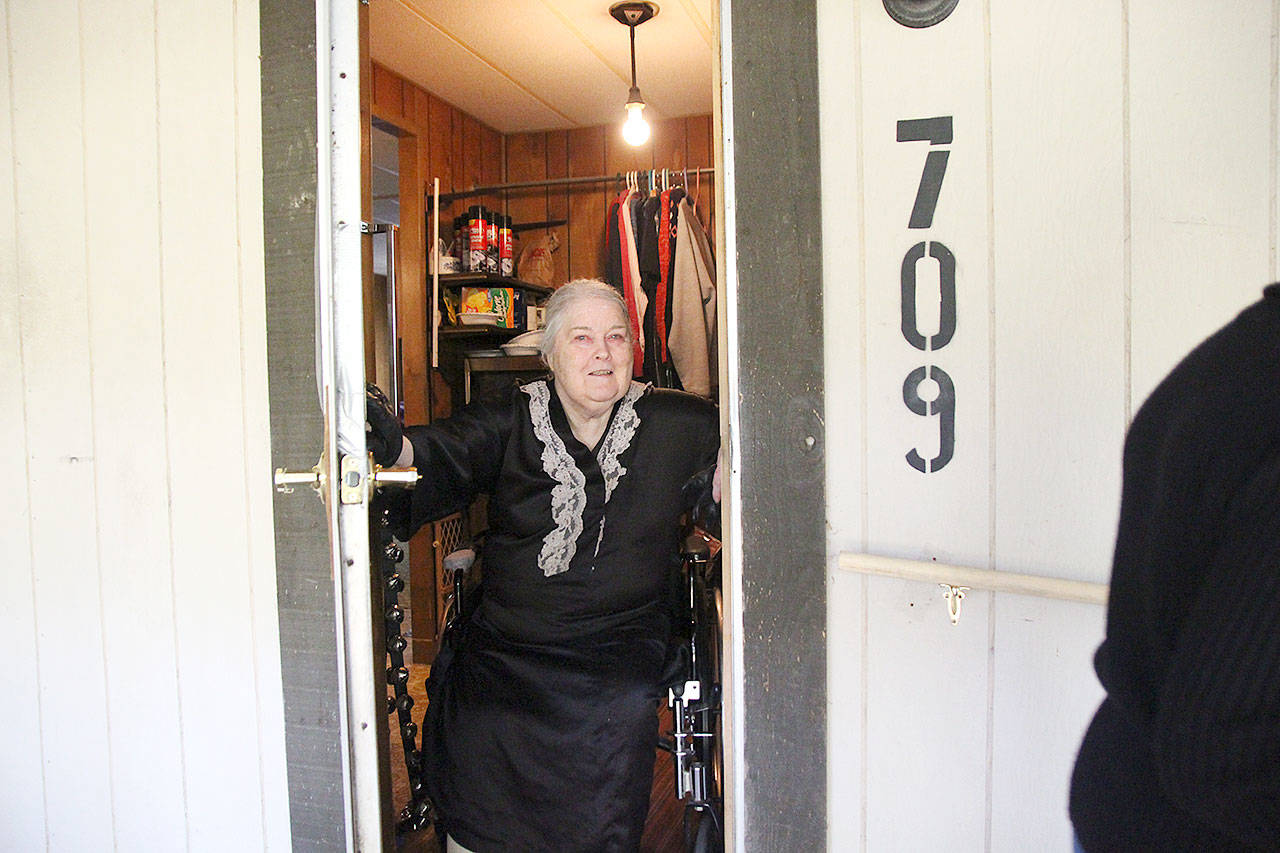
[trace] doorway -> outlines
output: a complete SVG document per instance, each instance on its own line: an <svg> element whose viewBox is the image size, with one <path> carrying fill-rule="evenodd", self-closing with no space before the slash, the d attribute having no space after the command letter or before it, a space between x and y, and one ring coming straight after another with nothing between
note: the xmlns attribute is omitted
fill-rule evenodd
<svg viewBox="0 0 1280 853"><path fill-rule="evenodd" d="M729 558L737 568L729 590L729 696L737 704L730 727L734 748L729 758L734 806L729 828L736 847L783 838L801 844L824 838L825 685L822 677L824 602L821 478L810 474L822 462L820 355L795 352L797 340L820 344L821 312L818 267L795 259L814 257L817 204L816 102L807 96L813 75L813 10L800 8L780 17L775 5L726 3L715 30L725 32L721 58L724 113L714 140L722 201L718 206L722 279L734 283L725 300L726 375L729 387L740 387L749 373L753 393L726 397L727 438L732 468L726 511L730 529ZM264 3L264 78L271 79L268 23L279 28L281 19L271 2ZM313 812L315 802L303 783L294 793L293 806L299 816ZM797 80L792 98L777 99L777 80ZM754 769L750 782L734 772L746 755ZM751 235L752 243L739 246L736 234ZM777 483L787 483L785 496L772 490ZM786 635L785 647L769 639ZM797 771L796 753L805 757Z"/></svg>
<svg viewBox="0 0 1280 853"><path fill-rule="evenodd" d="M439 5L391 0L370 5L369 99L372 196L375 228L391 216L377 211L398 184L400 209L397 308L404 371L424 362L431 381L426 406L406 377L404 395L407 422L421 422L411 411L426 409L438 417L491 388L503 388L524 371L543 372L536 356L507 355L505 346L523 327L476 330L458 326L450 300L460 294L444 282L437 299L429 257L434 246L447 258L460 233L456 219L478 206L510 218L516 246L512 261L530 258L539 246L550 246L544 270L524 263L504 280L483 282L512 288L529 310L557 285L572 278L606 278L605 216L622 183L611 176L644 169L643 182L686 188L701 229L714 233L717 213L710 18L681 38L699 43L705 58L701 75L687 74L688 85L701 88L694 115L665 95L653 48L637 57L653 128L651 143L632 149L619 135L627 82L612 75L620 91L603 97L609 109L592 123L590 111L575 112L525 78L514 60L493 63L540 99L541 120L511 114L516 108L486 111L465 79L461 82L437 61L421 68L414 55L440 56L442 33L477 56L504 56L515 50L487 47L471 18L512 14L500 4L480 4L461 16ZM417 590L448 584L432 572L442 561L418 559L439 535L409 545L411 608L405 623L412 652L410 684L417 688L434 651L427 638L438 634L441 611L418 599ZM622 52L621 72L626 73L627 31L607 16L608 6L565 5L571 16L589 11L608 40ZM536 31L525 37L547 55L573 53L564 38L583 47L593 36L564 27L558 42ZM673 805L669 755L661 756L654 800ZM661 38L663 21L691 14L687 9L671 8L641 30L636 39ZM404 205L426 198L425 219L404 213ZM419 174L411 179L398 169L415 141L419 147L407 157ZM425 359L410 353L409 340L428 342ZM401 764L397 732L391 731L392 759ZM427 295L419 304L407 305L410 291ZM483 101L510 97L488 88ZM392 809L399 814L404 790L397 790ZM679 837L680 811L675 808L673 839ZM435 28L406 43L409 31ZM381 291L365 304L386 305ZM374 286L380 285L376 242ZM440 324L432 324L432 307L441 311ZM424 27L419 12L430 14L432 26ZM577 125L566 122L565 115L582 116ZM667 105L665 117L656 116L659 105ZM405 775L393 766L393 779ZM482 529L483 519L467 527ZM418 276L403 271L412 265Z"/></svg>

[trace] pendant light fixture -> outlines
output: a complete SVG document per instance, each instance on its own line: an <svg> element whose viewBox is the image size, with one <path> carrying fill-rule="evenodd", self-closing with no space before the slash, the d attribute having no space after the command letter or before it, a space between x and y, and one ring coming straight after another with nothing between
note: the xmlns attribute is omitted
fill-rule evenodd
<svg viewBox="0 0 1280 853"><path fill-rule="evenodd" d="M657 4L650 2L619 2L610 7L609 12L613 18L628 27L630 35L631 85L627 102L625 106L627 117L622 128L622 134L626 142L633 146L639 146L648 141L650 134L650 127L642 114L645 105L636 81L635 44L635 27L654 17L658 12Z"/></svg>

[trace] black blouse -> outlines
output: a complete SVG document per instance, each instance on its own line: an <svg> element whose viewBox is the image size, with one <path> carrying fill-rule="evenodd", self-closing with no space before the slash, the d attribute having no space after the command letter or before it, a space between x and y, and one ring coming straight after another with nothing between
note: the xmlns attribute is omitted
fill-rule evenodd
<svg viewBox="0 0 1280 853"><path fill-rule="evenodd" d="M574 437L552 383L542 380L519 387L506 405L472 404L448 419L406 430L422 480L412 497L412 527L465 507L477 494L489 493L489 533L483 550L485 590L482 606L488 623L510 637L536 642L557 642L612 629L660 600L669 573L678 559L679 518L690 507L681 490L692 477L715 465L718 444L718 417L714 405L691 395L634 383L616 405L598 447L589 449Z"/></svg>

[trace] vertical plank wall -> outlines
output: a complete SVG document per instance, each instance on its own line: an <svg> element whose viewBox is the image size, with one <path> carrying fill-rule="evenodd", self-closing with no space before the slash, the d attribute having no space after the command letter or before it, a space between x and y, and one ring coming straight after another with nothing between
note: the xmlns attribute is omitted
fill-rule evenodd
<svg viewBox="0 0 1280 853"><path fill-rule="evenodd" d="M6 190L0 232L0 380L5 467L2 581L5 719L10 746L0 776L0 848L19 850L164 849L284 849L289 846L270 507L263 291L257 4L252 2L8 2L2 19L6 73L0 86L0 177Z"/></svg>
<svg viewBox="0 0 1280 853"><path fill-rule="evenodd" d="M1122 14L1114 2L1090 2L1049 8L1030 18L1009 3L992 4L990 41L994 303L992 420L994 433L992 568L1082 580L1105 581L1118 512L1120 444L1126 423L1125 192ZM990 627L995 643L990 682L989 849L1063 849L1067 843L1065 808L1068 775L1083 728L1100 698L1089 665L1101 631L1101 607L1020 596L996 595Z"/></svg>
<svg viewBox="0 0 1280 853"><path fill-rule="evenodd" d="M1118 513L1121 450L1125 427L1148 393L1186 351L1252 301L1276 274L1276 76L1274 4L1089 0L1076 4L963 2L937 27L909 30L890 19L881 1L819 2L828 435L829 498L830 849L1070 850L1066 795L1075 749L1101 694L1090 665L1105 622L1102 607L973 590L964 601L959 625L951 626L936 585L861 576L834 568L840 551L867 552L1105 583ZM903 255L916 241L943 242L956 257L956 332L942 348L918 351L902 335L900 276ZM943 469L922 475L903 458L913 447L926 459L939 451L938 418L914 415L903 402L903 382L914 367L943 367L955 385L955 453ZM931 148L949 156L933 222L926 228L907 227L925 159ZM918 326L926 336L939 329L939 268L927 260L916 265ZM948 143L896 142L897 120L952 115L955 138Z"/></svg>
<svg viewBox="0 0 1280 853"><path fill-rule="evenodd" d="M382 66L373 64L373 114L409 135L430 140L419 161L423 192L430 193L432 177L439 177L442 195L497 183L616 174L634 170L695 168L714 165L711 115L654 120L651 140L637 149L623 143L615 125L502 134L447 103L448 93L429 93ZM604 221L609 202L618 194L618 185L591 185L542 188L508 192L505 199L493 194L462 199L441 207L441 234L448 241L447 226L471 204L481 204L511 214L517 223L566 220L566 224L554 227L561 246L553 255L556 282L578 277L598 277L604 274ZM714 233L714 180L710 174L688 178L707 233ZM526 231L519 234L525 241L542 232Z"/></svg>
<svg viewBox="0 0 1280 853"><path fill-rule="evenodd" d="M651 141L636 149L623 142L615 126L598 126L571 130L509 134L506 138L506 181L517 182L563 177L581 177L619 174L635 170L659 169L680 170L713 165L710 115L653 121ZM605 221L609 205L622 187L618 184L604 183L508 192L507 208L517 221L566 221L552 228L560 239L560 249L553 255L556 281L605 276ZM714 181L707 174L698 182L689 175L691 197L699 199L697 210L706 228L713 229ZM683 183L684 174L672 175L674 183ZM525 240L537 235L526 231Z"/></svg>

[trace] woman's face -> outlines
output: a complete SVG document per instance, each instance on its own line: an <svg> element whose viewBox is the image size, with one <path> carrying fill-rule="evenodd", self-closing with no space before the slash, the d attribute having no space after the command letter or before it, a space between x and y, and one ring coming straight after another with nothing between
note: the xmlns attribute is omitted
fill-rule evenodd
<svg viewBox="0 0 1280 853"><path fill-rule="evenodd" d="M632 370L632 351L627 320L614 303L598 298L587 298L570 308L551 353L550 366L554 374L559 394L569 402L589 412L609 407L623 396L629 386Z"/></svg>

